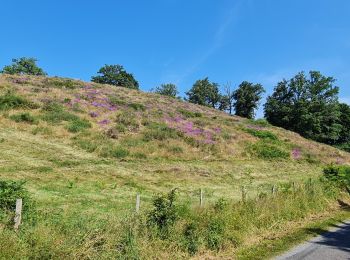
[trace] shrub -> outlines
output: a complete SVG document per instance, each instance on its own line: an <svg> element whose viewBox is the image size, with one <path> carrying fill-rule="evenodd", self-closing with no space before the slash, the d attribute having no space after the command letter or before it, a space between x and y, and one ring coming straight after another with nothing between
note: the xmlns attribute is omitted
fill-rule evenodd
<svg viewBox="0 0 350 260"><path fill-rule="evenodd" d="M278 146L278 142L277 144L268 142L264 140L262 140L250 146L250 150L259 158L264 159L279 159L277 158L284 159L289 158L290 154L290 153L283 150Z"/></svg>
<svg viewBox="0 0 350 260"><path fill-rule="evenodd" d="M132 103L128 105L130 107L137 111L145 111L145 106L142 104L136 103Z"/></svg>
<svg viewBox="0 0 350 260"><path fill-rule="evenodd" d="M198 226L193 222L186 224L186 225L183 232L184 239L184 243L185 247L190 255L192 256L196 254L198 251L199 245L199 241Z"/></svg>
<svg viewBox="0 0 350 260"><path fill-rule="evenodd" d="M176 189L172 189L168 194L163 194L156 196L153 200L153 208L148 214L148 221L149 225L155 225L158 230L160 235L165 237L168 235L168 231L169 227L173 225L178 218L177 209L175 204L176 196Z"/></svg>
<svg viewBox="0 0 350 260"><path fill-rule="evenodd" d="M38 108L38 106L32 102L27 100L24 98L11 93L7 93L4 95L0 96L0 110L6 110L18 108L29 108L33 109Z"/></svg>
<svg viewBox="0 0 350 260"><path fill-rule="evenodd" d="M138 129L139 128L139 124L134 117L129 114L131 113L123 112L119 114L118 114L116 118L116 124L117 122L120 126L121 124L120 129L124 128L129 130L130 131L134 131Z"/></svg>
<svg viewBox="0 0 350 260"><path fill-rule="evenodd" d="M26 113L15 114L10 116L10 119L15 121L16 122L23 122L31 124L37 123L37 119L31 115L32 114L26 112Z"/></svg>
<svg viewBox="0 0 350 260"><path fill-rule="evenodd" d="M66 111L65 111L64 107L60 104L55 102L50 102L46 104L45 104L42 110L46 112L41 116L42 120L55 124L59 123L63 121L72 121L77 120L80 118L79 117Z"/></svg>
<svg viewBox="0 0 350 260"><path fill-rule="evenodd" d="M30 219L30 215L32 217L35 210L35 206L34 202L31 198L28 191L24 188L24 181L18 181L0 180L0 216L9 212L14 212L16 204L16 200L20 198L22 199L23 207L23 215L25 219Z"/></svg>
<svg viewBox="0 0 350 260"><path fill-rule="evenodd" d="M191 118L202 117L202 114L199 112L194 112L183 109L178 109L178 113L179 112L184 116L187 118Z"/></svg>
<svg viewBox="0 0 350 260"><path fill-rule="evenodd" d="M46 84L50 87L53 87L61 89L63 88L70 89L75 89L81 86L82 85L78 82L70 79L64 79L55 77L53 78L46 78L44 82Z"/></svg>
<svg viewBox="0 0 350 260"><path fill-rule="evenodd" d="M253 120L255 119L251 119L250 118L249 123L259 126L266 127L270 126L270 123L265 119L259 119Z"/></svg>
<svg viewBox="0 0 350 260"><path fill-rule="evenodd" d="M248 128L244 130L250 134L261 139L267 139L274 140L278 140L277 136L274 134L268 131L263 130L259 130Z"/></svg>
<svg viewBox="0 0 350 260"><path fill-rule="evenodd" d="M208 224L207 229L207 246L209 249L218 251L221 247L224 237L223 238L225 228L224 221L218 218L212 218Z"/></svg>
<svg viewBox="0 0 350 260"><path fill-rule="evenodd" d="M341 187L347 189L348 192L350 192L350 166L344 165L330 165L326 167L325 167L323 171L324 175L326 179L337 184Z"/></svg>
<svg viewBox="0 0 350 260"><path fill-rule="evenodd" d="M84 119L79 119L80 118L70 121L67 127L67 130L70 132L75 133L79 132L88 128L91 128L91 124L88 120Z"/></svg>
<svg viewBox="0 0 350 260"><path fill-rule="evenodd" d="M167 139L171 139L172 138L174 139L180 136L179 132L174 129L171 128L164 124L153 123L148 126L148 130L145 132L144 133L143 140L146 141L156 140L163 141Z"/></svg>

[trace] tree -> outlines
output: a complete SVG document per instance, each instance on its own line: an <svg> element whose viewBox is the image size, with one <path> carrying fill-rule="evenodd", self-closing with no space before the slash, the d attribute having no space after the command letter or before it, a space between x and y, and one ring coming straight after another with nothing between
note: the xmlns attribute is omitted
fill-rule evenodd
<svg viewBox="0 0 350 260"><path fill-rule="evenodd" d="M339 145L340 144L345 143L349 143L350 141L350 106L344 103L340 103L339 105L340 115L340 121L342 126L341 130L340 137L338 140Z"/></svg>
<svg viewBox="0 0 350 260"><path fill-rule="evenodd" d="M226 111L227 111L231 116L233 111L234 105L234 100L233 93L234 93L231 88L231 83L229 82L224 85L224 93L225 94L221 95L220 101L219 110Z"/></svg>
<svg viewBox="0 0 350 260"><path fill-rule="evenodd" d="M173 97L175 98L178 93L176 85L169 83L165 84L162 84L156 88L154 92L163 95Z"/></svg>
<svg viewBox="0 0 350 260"><path fill-rule="evenodd" d="M239 85L238 89L233 92L233 99L235 100L234 104L235 112L236 115L244 117L251 119L254 118L254 113L255 111L258 107L261 96L265 91L262 86L261 84L255 84L245 81L244 81Z"/></svg>
<svg viewBox="0 0 350 260"><path fill-rule="evenodd" d="M218 85L217 83L210 82L208 78L204 78L206 79L198 80L196 81L193 86L186 94L188 96L188 100L189 102L205 106L209 106L215 108L216 108L220 100L221 94L220 96Z"/></svg>
<svg viewBox="0 0 350 260"><path fill-rule="evenodd" d="M10 74L24 74L29 75L44 76L48 74L42 70L44 69L42 69L36 65L37 60L34 58L30 58L22 57L18 59L12 59L13 64L5 66L1 72L1 73Z"/></svg>
<svg viewBox="0 0 350 260"><path fill-rule="evenodd" d="M272 95L268 97L264 109L266 119L272 124L278 126L294 131L307 138L330 144L335 144L340 137L341 128L340 119L340 113L338 101L338 96L339 88L333 85L335 81L332 77L326 77L317 71L310 71L307 78L303 71L299 73L290 80L284 80L278 83Z"/></svg>
<svg viewBox="0 0 350 260"><path fill-rule="evenodd" d="M139 88L139 84L138 83L134 78L132 74L126 72L122 65L105 65L104 67L100 68L100 69L97 73L102 75L93 76L91 80L97 83L108 84L123 87L134 89L138 89Z"/></svg>

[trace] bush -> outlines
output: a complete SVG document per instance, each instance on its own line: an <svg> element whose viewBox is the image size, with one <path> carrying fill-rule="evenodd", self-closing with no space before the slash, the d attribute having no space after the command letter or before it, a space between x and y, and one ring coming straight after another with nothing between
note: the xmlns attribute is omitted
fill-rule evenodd
<svg viewBox="0 0 350 260"><path fill-rule="evenodd" d="M134 117L129 114L131 113L123 112L119 114L118 114L116 118L116 124L117 122L120 126L121 124L120 129L124 128L123 127L129 130L130 131L134 131L138 129L139 128L139 124Z"/></svg>
<svg viewBox="0 0 350 260"><path fill-rule="evenodd" d="M185 247L190 255L192 256L196 254L198 251L199 245L199 241L198 226L193 222L186 224L186 225L183 232L184 239L184 243Z"/></svg>
<svg viewBox="0 0 350 260"><path fill-rule="evenodd" d="M13 213L15 209L16 204L16 200L20 198L22 199L23 207L23 217L28 220L30 216L32 217L35 210L34 202L31 198L28 191L24 188L24 181L16 181L0 180L0 216L10 212Z"/></svg>
<svg viewBox="0 0 350 260"><path fill-rule="evenodd" d="M178 109L178 113L179 111L183 116L187 118L191 118L202 117L202 114L199 112L193 112L183 109Z"/></svg>
<svg viewBox="0 0 350 260"><path fill-rule="evenodd" d="M80 118L70 121L67 127L67 130L70 132L75 133L79 132L88 128L91 128L91 124L88 120L84 119L79 119Z"/></svg>
<svg viewBox="0 0 350 260"><path fill-rule="evenodd" d="M132 103L128 105L130 107L137 111L145 111L145 106L142 104L136 103Z"/></svg>
<svg viewBox="0 0 350 260"><path fill-rule="evenodd" d="M268 131L263 130L259 130L248 128L244 130L250 134L261 139L267 139L274 140L278 140L277 136L274 134Z"/></svg>
<svg viewBox="0 0 350 260"><path fill-rule="evenodd" d="M267 127L272 125L265 119L259 119L253 120L255 119L250 119L249 122L250 123L258 126Z"/></svg>
<svg viewBox="0 0 350 260"><path fill-rule="evenodd" d="M27 100L24 98L11 93L7 93L4 95L0 96L0 110L6 110L18 108L28 108L33 109L38 108L38 106L32 102Z"/></svg>
<svg viewBox="0 0 350 260"><path fill-rule="evenodd" d="M42 110L46 112L40 117L45 121L55 124L60 123L63 121L72 121L77 120L80 118L79 117L66 111L64 107L60 104L55 102L50 102L46 104L45 104Z"/></svg>
<svg viewBox="0 0 350 260"><path fill-rule="evenodd" d="M49 87L53 87L61 89L63 88L68 89L75 89L81 86L82 85L78 82L70 79L64 79L53 77L55 78L46 78L44 81L44 83L48 85Z"/></svg>
<svg viewBox="0 0 350 260"><path fill-rule="evenodd" d="M153 123L148 126L148 130L144 133L143 140L149 142L147 141L156 140L163 141L167 139L172 139L170 138L177 139L175 138L179 137L180 133L174 129L168 127L167 125L163 124Z"/></svg>
<svg viewBox="0 0 350 260"><path fill-rule="evenodd" d="M207 246L209 249L218 251L220 249L224 239L224 236L223 238L225 228L224 221L220 220L222 219L214 218L208 223L207 232Z"/></svg>
<svg viewBox="0 0 350 260"><path fill-rule="evenodd" d="M16 122L23 122L31 124L37 123L37 119L34 117L29 113L22 113L18 114L15 114L10 116L10 119L15 121Z"/></svg>
<svg viewBox="0 0 350 260"><path fill-rule="evenodd" d="M290 153L281 149L279 143L271 143L264 140L262 140L250 146L250 150L259 158L264 159L284 159L289 158L290 154Z"/></svg>
<svg viewBox="0 0 350 260"><path fill-rule="evenodd" d="M325 167L323 171L325 178L330 181L335 183L341 187L341 188L345 188L349 193L350 191L350 166L344 165L330 165L326 167Z"/></svg>
<svg viewBox="0 0 350 260"><path fill-rule="evenodd" d="M153 208L148 214L148 221L149 225L155 225L161 236L166 237L168 234L168 230L170 226L174 225L174 224L178 217L177 210L175 203L176 195L176 189L172 189L168 194L162 194L158 196L153 199Z"/></svg>

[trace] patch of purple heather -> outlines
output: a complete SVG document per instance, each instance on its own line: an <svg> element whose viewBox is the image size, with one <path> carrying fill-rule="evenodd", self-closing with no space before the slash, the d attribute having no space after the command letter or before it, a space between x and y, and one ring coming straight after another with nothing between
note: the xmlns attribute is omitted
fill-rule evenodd
<svg viewBox="0 0 350 260"><path fill-rule="evenodd" d="M109 119L105 119L98 122L98 124L102 126L104 125L108 125L111 121Z"/></svg>
<svg viewBox="0 0 350 260"><path fill-rule="evenodd" d="M291 153L292 154L292 158L296 160L302 159L301 158L301 150L298 148L294 148Z"/></svg>
<svg viewBox="0 0 350 260"><path fill-rule="evenodd" d="M99 116L100 115L96 112L90 112L89 115L93 118L95 118Z"/></svg>
<svg viewBox="0 0 350 260"><path fill-rule="evenodd" d="M257 130L261 130L266 129L264 127L256 125L249 125L246 127L252 129Z"/></svg>

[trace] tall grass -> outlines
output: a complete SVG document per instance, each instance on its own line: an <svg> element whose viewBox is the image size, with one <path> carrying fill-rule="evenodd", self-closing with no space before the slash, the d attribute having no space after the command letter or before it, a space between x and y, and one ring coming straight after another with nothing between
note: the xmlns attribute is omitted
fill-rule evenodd
<svg viewBox="0 0 350 260"><path fill-rule="evenodd" d="M73 210L65 212L59 209L48 212L41 210L36 225L29 225L24 223L18 236L8 228L1 228L0 257L42 259L54 258L107 259L113 258L122 259L186 259L191 256L204 254L213 255L228 251L232 252L246 247L253 243L252 237L257 244L263 238L273 234L283 233L285 226L295 221L299 221L315 214L328 210L341 194L337 187L326 181L313 180L297 185L287 184L279 187L279 191L274 194L261 193L258 197L241 202L233 202L228 199L221 199L214 203L201 207L177 201L175 191L154 198L152 207L145 210L139 214L132 214L121 219L111 217L107 218L97 218L94 214L83 216Z"/></svg>

